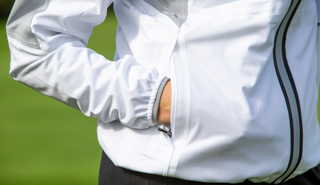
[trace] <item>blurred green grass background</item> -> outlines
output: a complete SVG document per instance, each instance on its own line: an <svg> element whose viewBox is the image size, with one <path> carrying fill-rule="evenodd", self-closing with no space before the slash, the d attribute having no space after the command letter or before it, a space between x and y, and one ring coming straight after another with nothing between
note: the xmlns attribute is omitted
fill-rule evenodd
<svg viewBox="0 0 320 185"><path fill-rule="evenodd" d="M13 80L8 73L10 57L5 30L5 26L6 20L0 18L0 82L1 86L0 91L0 185L69 185L79 185L98 184L98 176L100 161L102 150L97 142L96 129L97 119L85 117L82 113L59 102L38 93L24 85ZM115 37L117 21L112 11L108 13L106 21L95 28L92 37L90 38L88 47L93 49L107 58L112 60L115 50Z"/></svg>

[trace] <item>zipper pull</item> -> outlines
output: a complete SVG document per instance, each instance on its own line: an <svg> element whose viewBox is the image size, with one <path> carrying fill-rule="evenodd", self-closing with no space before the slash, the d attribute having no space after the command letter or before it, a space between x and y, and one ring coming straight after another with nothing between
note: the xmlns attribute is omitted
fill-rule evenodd
<svg viewBox="0 0 320 185"><path fill-rule="evenodd" d="M159 127L158 130L158 131L162 132L166 134L167 134L171 139L172 135L171 129L167 128L168 129L170 130L166 130ZM165 126L164 128L166 128Z"/></svg>

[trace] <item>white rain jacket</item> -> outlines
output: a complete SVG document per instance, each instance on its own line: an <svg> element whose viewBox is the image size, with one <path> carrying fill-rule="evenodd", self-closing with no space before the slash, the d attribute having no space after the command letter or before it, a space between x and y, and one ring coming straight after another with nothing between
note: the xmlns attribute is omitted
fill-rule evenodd
<svg viewBox="0 0 320 185"><path fill-rule="evenodd" d="M136 171L202 182L223 182L236 183L248 179L254 182L265 182L282 181L302 173L317 165L320 161L320 132L317 117L318 85L317 27L316 4L315 0L114 0L114 9L118 22L116 42L117 49L113 62L86 47L94 26L104 21L111 0L16 0L7 24L7 32L11 55L11 66L10 73L13 78L40 92L79 110L88 116L99 118L97 133L100 144L115 165ZM172 83L171 138L166 134L158 131L158 127L164 127L155 122L159 99L166 78L170 78Z"/></svg>

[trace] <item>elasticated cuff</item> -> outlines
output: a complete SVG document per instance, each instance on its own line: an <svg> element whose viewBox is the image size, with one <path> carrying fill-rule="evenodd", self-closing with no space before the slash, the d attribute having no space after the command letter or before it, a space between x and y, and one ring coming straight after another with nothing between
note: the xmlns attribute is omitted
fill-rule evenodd
<svg viewBox="0 0 320 185"><path fill-rule="evenodd" d="M160 102L160 99L163 91L166 84L170 79L166 77L162 80L162 81L158 89L158 92L157 92L153 107L152 116L152 122L156 124L157 122L157 118L158 110Z"/></svg>

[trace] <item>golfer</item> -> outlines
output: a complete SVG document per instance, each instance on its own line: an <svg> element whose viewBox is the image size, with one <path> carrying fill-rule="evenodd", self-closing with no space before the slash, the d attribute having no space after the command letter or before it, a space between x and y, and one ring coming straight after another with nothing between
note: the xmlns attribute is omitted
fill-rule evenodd
<svg viewBox="0 0 320 185"><path fill-rule="evenodd" d="M16 0L7 23L7 32L11 55L10 75L15 79L42 93L83 112L87 116L98 118L97 134L103 153L99 178L99 185L136 185L238 184L320 185L320 132L317 114L319 79L319 44L317 40L318 21L316 0L109 0ZM108 8L112 2L118 22L116 41L116 51L114 59L107 59L86 47L94 27L104 21Z"/></svg>

